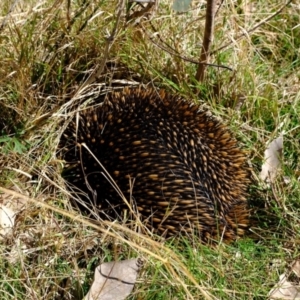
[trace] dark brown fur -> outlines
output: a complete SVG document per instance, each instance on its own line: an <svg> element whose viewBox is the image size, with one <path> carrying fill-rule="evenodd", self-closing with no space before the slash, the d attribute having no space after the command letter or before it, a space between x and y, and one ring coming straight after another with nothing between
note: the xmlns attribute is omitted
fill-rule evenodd
<svg viewBox="0 0 300 300"><path fill-rule="evenodd" d="M245 165L246 156L238 147L236 141L226 127L196 105L180 97L151 89L133 88L125 88L122 92L110 92L98 108L90 108L81 112L78 124L75 119L71 122L62 136L60 146L68 165L64 173L67 180L90 195L101 209L101 213L115 217L121 214L126 205L103 175L104 171L89 152L79 145L84 142L99 160L140 215L148 227L155 229L160 234L172 235L181 232L191 232L195 230L202 240L206 241L210 238L222 238L228 241L242 235L248 224L248 214L246 192L249 181L249 172ZM87 187L85 180L96 193L92 194Z"/></svg>

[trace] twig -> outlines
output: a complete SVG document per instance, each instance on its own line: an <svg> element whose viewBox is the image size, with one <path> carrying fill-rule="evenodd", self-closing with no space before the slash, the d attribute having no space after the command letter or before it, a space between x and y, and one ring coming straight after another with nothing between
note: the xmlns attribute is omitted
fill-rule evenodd
<svg viewBox="0 0 300 300"><path fill-rule="evenodd" d="M211 43L213 39L214 23L215 11L215 7L216 1L214 0L207 0L206 18L204 36L202 46L201 53L199 61L199 65L195 78L197 80L200 82L203 82L204 77L207 64L209 57L209 50Z"/></svg>
<svg viewBox="0 0 300 300"><path fill-rule="evenodd" d="M145 7L140 3L139 3L142 8L140 11L137 11L129 15L129 12L126 18L127 20L127 22L131 22L132 20L137 19L147 14L153 7L156 3L155 1L151 1L147 0L148 1L135 1L138 2L144 2L148 3Z"/></svg>
<svg viewBox="0 0 300 300"><path fill-rule="evenodd" d="M143 31L148 38L154 45L170 54L171 55L176 56L180 58L185 61L195 64L199 65L200 63L199 61L185 56L179 53L173 48L166 43L161 37L159 34L156 35L159 39L161 43L156 42L153 37L152 37L147 33L146 29L142 26ZM232 71L234 70L228 66L215 64L210 63L204 63L208 66L216 67L226 69ZM158 32L151 22L150 23L150 24L152 28L155 32Z"/></svg>

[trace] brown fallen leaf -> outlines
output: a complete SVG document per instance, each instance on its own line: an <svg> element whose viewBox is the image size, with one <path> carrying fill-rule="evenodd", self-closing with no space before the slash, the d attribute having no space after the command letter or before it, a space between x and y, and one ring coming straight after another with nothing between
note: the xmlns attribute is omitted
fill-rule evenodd
<svg viewBox="0 0 300 300"><path fill-rule="evenodd" d="M281 134L280 136L271 142L268 146L264 153L264 157L265 161L262 166L262 170L259 177L264 181L268 182L269 183L274 182L275 178L276 178L277 172L280 169L283 150L283 137Z"/></svg>
<svg viewBox="0 0 300 300"><path fill-rule="evenodd" d="M97 267L95 271L94 281L88 293L83 300L123 300L130 295L136 281L138 273L143 264L140 258L114 262L104 263Z"/></svg>
<svg viewBox="0 0 300 300"><path fill-rule="evenodd" d="M291 299L296 300L300 300L300 286L292 282L288 281L287 274L283 274L279 276L280 279L278 284L269 292L269 299L278 299L289 300ZM297 261L294 261L291 267L291 271L298 277L298 282L300 278L300 260L295 260Z"/></svg>
<svg viewBox="0 0 300 300"><path fill-rule="evenodd" d="M300 279L300 260L296 260L293 264L292 266L292 270L299 279Z"/></svg>
<svg viewBox="0 0 300 300"><path fill-rule="evenodd" d="M0 239L1 239L11 233L14 225L15 219L15 213L13 210L6 206L2 205L0 205Z"/></svg>
<svg viewBox="0 0 300 300"><path fill-rule="evenodd" d="M0 194L0 240L11 233L15 222L15 218L18 213L25 208L26 203L27 202L22 199L13 196L2 191ZM17 189L14 187L12 187L12 189Z"/></svg>
<svg viewBox="0 0 300 300"><path fill-rule="evenodd" d="M278 284L270 291L269 295L269 299L274 299L293 300L300 300L300 291L299 286L294 285L293 283L288 281L286 276L287 275L283 274L279 276L280 279Z"/></svg>

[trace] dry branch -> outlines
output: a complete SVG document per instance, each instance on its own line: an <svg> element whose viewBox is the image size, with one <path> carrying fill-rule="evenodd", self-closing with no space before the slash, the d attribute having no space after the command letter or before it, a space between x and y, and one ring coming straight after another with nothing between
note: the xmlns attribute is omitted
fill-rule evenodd
<svg viewBox="0 0 300 300"><path fill-rule="evenodd" d="M203 81L209 57L209 51L210 45L213 39L214 21L216 2L215 0L208 0L207 3L205 29L203 41L199 63L200 63L195 77L199 82Z"/></svg>

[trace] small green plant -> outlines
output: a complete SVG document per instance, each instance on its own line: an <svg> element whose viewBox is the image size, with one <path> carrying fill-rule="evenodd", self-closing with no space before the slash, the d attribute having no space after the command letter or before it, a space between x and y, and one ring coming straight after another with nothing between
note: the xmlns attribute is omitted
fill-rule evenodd
<svg viewBox="0 0 300 300"><path fill-rule="evenodd" d="M0 147L1 151L5 154L8 154L12 152L15 153L19 154L23 154L28 150L29 146L27 143L21 140L16 136L3 136L1 137L0 138Z"/></svg>

